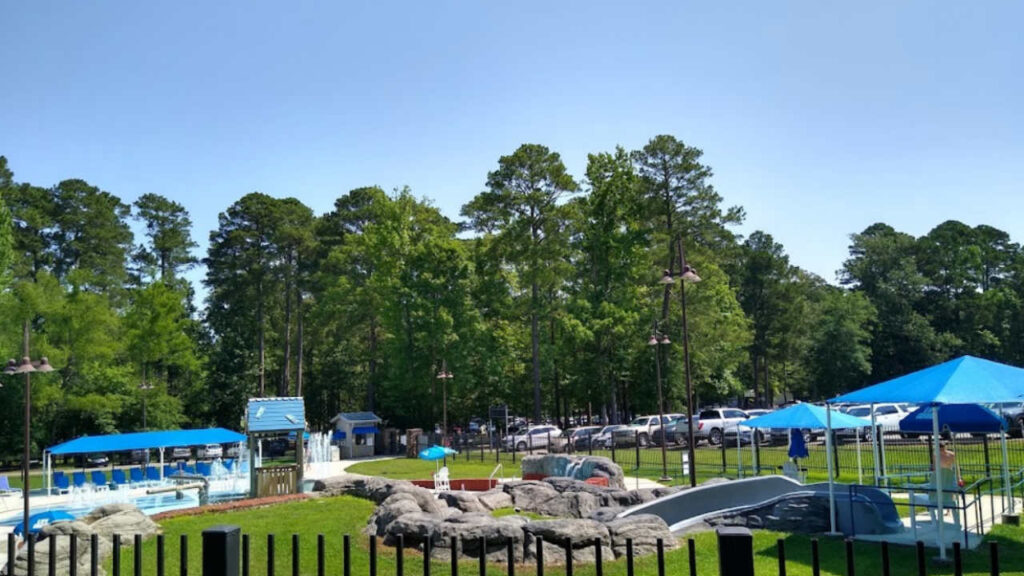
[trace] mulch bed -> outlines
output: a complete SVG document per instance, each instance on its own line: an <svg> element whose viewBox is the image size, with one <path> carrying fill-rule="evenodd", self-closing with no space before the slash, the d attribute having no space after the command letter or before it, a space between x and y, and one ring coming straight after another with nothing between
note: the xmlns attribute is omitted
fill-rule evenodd
<svg viewBox="0 0 1024 576"><path fill-rule="evenodd" d="M238 500L213 504L204 506L164 512L151 516L152 520L159 521L171 518L193 516L214 512L224 512L254 508L264 507L276 504L307 499L315 496L308 494L291 494L261 498Z"/></svg>

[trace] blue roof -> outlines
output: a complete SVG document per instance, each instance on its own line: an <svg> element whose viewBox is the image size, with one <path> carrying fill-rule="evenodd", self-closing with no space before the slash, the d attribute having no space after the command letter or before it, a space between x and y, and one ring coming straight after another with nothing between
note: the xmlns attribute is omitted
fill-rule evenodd
<svg viewBox="0 0 1024 576"><path fill-rule="evenodd" d="M245 441L246 437L241 434L221 428L157 431L96 436L85 436L48 448L50 453L56 455L114 452L135 450L193 446L211 444L235 443Z"/></svg>
<svg viewBox="0 0 1024 576"><path fill-rule="evenodd" d="M1024 369L970 356L964 356L959 358L831 399L830 403L865 403L902 402L922 404L967 404L1018 401L1024 398Z"/></svg>
<svg viewBox="0 0 1024 576"><path fill-rule="evenodd" d="M247 432L268 432L305 430L305 414L303 397L287 398L258 398L249 400L247 411Z"/></svg>
<svg viewBox="0 0 1024 576"><path fill-rule="evenodd" d="M949 430L955 433L992 433L1007 429L1005 420L988 408L975 404L952 404L939 407L939 431ZM931 434L933 430L932 414L933 408L929 406L924 406L913 411L900 421L899 426L901 432L915 432Z"/></svg>
<svg viewBox="0 0 1024 576"><path fill-rule="evenodd" d="M744 426L752 428L792 428L825 429L827 424L827 416L825 408L811 404L799 403L783 409L750 419L740 423ZM870 421L832 410L831 417L831 429L838 429L870 427Z"/></svg>
<svg viewBox="0 0 1024 576"><path fill-rule="evenodd" d="M381 420L378 416L371 412L354 412L350 413L342 413L338 416L348 421L359 422L365 422L369 421L376 422L380 422Z"/></svg>

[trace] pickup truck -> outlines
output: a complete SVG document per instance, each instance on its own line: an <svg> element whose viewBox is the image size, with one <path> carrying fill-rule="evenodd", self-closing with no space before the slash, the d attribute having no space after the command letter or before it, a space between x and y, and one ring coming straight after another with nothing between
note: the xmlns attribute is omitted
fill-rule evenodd
<svg viewBox="0 0 1024 576"><path fill-rule="evenodd" d="M720 445L723 440L725 431L730 429L734 429L740 424L749 418L748 414L741 410L733 408L716 408L703 410L698 414L698 430L695 430L695 440L706 439L710 445Z"/></svg>
<svg viewBox="0 0 1024 576"><path fill-rule="evenodd" d="M655 436L655 432L660 430L661 426L658 415L636 417L628 426L614 431L614 437L616 445L632 445L635 441L642 447L646 447L652 443ZM667 424L672 420L679 417L679 414L667 414L663 416L663 423Z"/></svg>

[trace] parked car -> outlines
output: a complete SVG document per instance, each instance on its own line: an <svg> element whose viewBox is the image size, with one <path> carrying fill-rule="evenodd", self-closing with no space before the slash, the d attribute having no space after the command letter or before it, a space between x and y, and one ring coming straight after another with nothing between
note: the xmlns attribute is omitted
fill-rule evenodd
<svg viewBox="0 0 1024 576"><path fill-rule="evenodd" d="M562 431L554 425L539 425L530 427L522 433L514 434L507 437L504 442L506 450L525 451L540 448L548 448L551 440L551 448L557 450L560 444L564 447L564 439L560 442L557 439L562 436Z"/></svg>
<svg viewBox="0 0 1024 576"><path fill-rule="evenodd" d="M214 459L223 457L223 449L221 445L217 444L208 444L200 447L197 450L197 458L202 459Z"/></svg>
<svg viewBox="0 0 1024 576"><path fill-rule="evenodd" d="M280 457L285 455L288 450L292 448L292 442L290 442L288 438L282 437L277 438L273 438L262 442L262 455L265 457Z"/></svg>
<svg viewBox="0 0 1024 576"><path fill-rule="evenodd" d="M109 458L104 454L89 454L86 458L85 463L85 467L104 467L110 464Z"/></svg>
<svg viewBox="0 0 1024 576"><path fill-rule="evenodd" d="M910 413L906 404L887 403L874 404L874 413L876 426L884 434L899 433L899 422ZM836 430L836 438L854 438L859 431L863 439L871 440L871 432L869 427L858 429L844 429ZM846 413L849 415L871 421L872 413L872 405L858 405L850 407ZM909 434L900 434L905 437L909 437Z"/></svg>
<svg viewBox="0 0 1024 576"><path fill-rule="evenodd" d="M569 444L573 450L586 450L590 448L590 443L592 438L599 434L601 427L597 426L583 426L566 431Z"/></svg>
<svg viewBox="0 0 1024 576"><path fill-rule="evenodd" d="M699 414L699 437L707 440L710 445L719 445L723 441L725 430L735 426L739 423L748 419L748 415L744 411L733 408L717 408L702 410Z"/></svg>
<svg viewBox="0 0 1024 576"><path fill-rule="evenodd" d="M236 458L240 457L240 445L236 443L231 443L225 451L225 458Z"/></svg>
<svg viewBox="0 0 1024 576"><path fill-rule="evenodd" d="M614 432L614 439L618 445L633 445L634 442L638 443L641 447L645 447L651 444L654 431L660 429L662 423L668 424L672 417L677 417L680 415L674 414L664 416L663 421L659 421L659 415L642 416L633 419L629 425Z"/></svg>
<svg viewBox="0 0 1024 576"><path fill-rule="evenodd" d="M652 442L656 445L661 445L663 432L667 431L667 441L668 445L684 446L687 444L688 432L687 424L688 420L685 415L673 415L665 426L659 427L652 432ZM697 424L695 419L695 428L694 426L695 440L697 437Z"/></svg>
<svg viewBox="0 0 1024 576"><path fill-rule="evenodd" d="M608 449L612 447L613 441L613 433L617 430L625 428L625 425L608 425L601 428L599 432L595 434L592 438L593 447Z"/></svg>
<svg viewBox="0 0 1024 576"><path fill-rule="evenodd" d="M172 450L171 457L171 461L186 460L190 459L192 455L191 448L185 447L177 447Z"/></svg>
<svg viewBox="0 0 1024 576"><path fill-rule="evenodd" d="M1009 436L1016 438L1024 437L1024 402L1004 402L1000 403L988 404L987 407L997 414L1001 414L1004 419L1007 423L1007 428Z"/></svg>

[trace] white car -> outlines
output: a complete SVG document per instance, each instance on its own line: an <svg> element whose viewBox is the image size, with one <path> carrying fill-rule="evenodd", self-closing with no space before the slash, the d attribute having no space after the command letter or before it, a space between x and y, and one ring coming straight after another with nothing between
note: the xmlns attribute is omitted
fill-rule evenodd
<svg viewBox="0 0 1024 576"><path fill-rule="evenodd" d="M901 404L893 403L874 404L874 413L876 426L885 434L894 433L899 433L899 422L910 413L909 407ZM845 412L849 415L870 421L872 417L872 405L858 405L851 407ZM835 431L838 437L854 437L858 430L864 439L870 439L871 435L868 427L860 429L845 429Z"/></svg>
<svg viewBox="0 0 1024 576"><path fill-rule="evenodd" d="M538 425L529 427L525 432L516 434L506 437L504 444L506 449L521 452L539 448L548 448L549 438L553 448L557 448L560 444L564 445L565 440L562 436L562 432L558 427L551 425Z"/></svg>
<svg viewBox="0 0 1024 576"><path fill-rule="evenodd" d="M223 457L223 449L221 445L217 444L208 444L200 447L197 450L197 459L214 459Z"/></svg>
<svg viewBox="0 0 1024 576"><path fill-rule="evenodd" d="M632 445L637 442L641 447L645 447L649 445L654 437L654 432L660 429L659 417L655 415L636 417L625 428L619 429L614 432L614 437L617 445ZM663 421L665 424L682 415L676 414L665 414Z"/></svg>
<svg viewBox="0 0 1024 576"><path fill-rule="evenodd" d="M618 424L605 426L598 432L596 432L592 439L593 448L611 448L613 443L612 434L617 430L626 428L625 425Z"/></svg>

